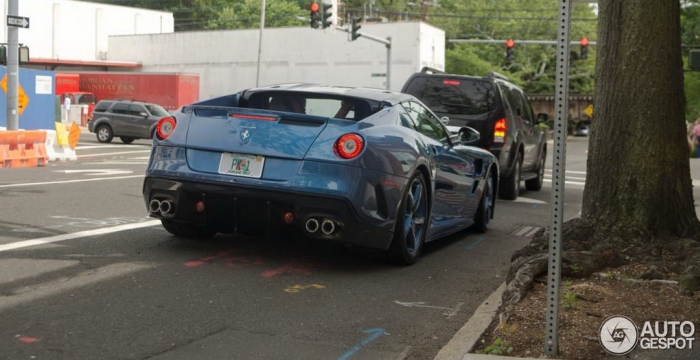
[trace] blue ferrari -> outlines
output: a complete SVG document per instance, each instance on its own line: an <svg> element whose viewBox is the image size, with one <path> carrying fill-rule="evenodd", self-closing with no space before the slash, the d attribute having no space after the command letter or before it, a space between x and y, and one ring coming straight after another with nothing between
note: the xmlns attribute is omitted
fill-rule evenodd
<svg viewBox="0 0 700 360"><path fill-rule="evenodd" d="M307 84L288 84L250 89L186 106L158 122L143 187L143 194L150 216L161 220L163 227L177 237L209 238L219 233L236 233L271 236L298 232L307 237L386 250L391 260L403 264L415 264L425 242L435 240L469 227L483 233L493 217L500 169L492 153L474 146L480 134L469 127L449 128L413 95L376 89L326 86Z"/></svg>

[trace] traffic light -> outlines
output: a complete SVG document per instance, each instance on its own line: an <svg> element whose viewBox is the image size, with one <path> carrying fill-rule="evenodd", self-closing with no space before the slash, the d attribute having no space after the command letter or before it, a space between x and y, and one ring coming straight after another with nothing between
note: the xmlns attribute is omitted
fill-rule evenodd
<svg viewBox="0 0 700 360"><path fill-rule="evenodd" d="M506 42L506 61L511 62L512 62L513 58L513 48L515 44L513 40L509 38Z"/></svg>
<svg viewBox="0 0 700 360"><path fill-rule="evenodd" d="M582 37L580 42L581 46L580 59L583 60L587 59L588 53L588 47L589 41L586 37Z"/></svg>
<svg viewBox="0 0 700 360"><path fill-rule="evenodd" d="M332 19L333 13L328 11L332 9L333 5L331 4L322 3L322 28L325 28L324 29L329 27L333 24Z"/></svg>
<svg viewBox="0 0 700 360"><path fill-rule="evenodd" d="M315 29L319 28L320 24L321 17L319 13L319 4L315 1L310 4L310 22L311 28Z"/></svg>
<svg viewBox="0 0 700 360"><path fill-rule="evenodd" d="M351 41L353 41L360 37L362 35L358 32L361 28L361 26L357 24L358 20L359 19L353 18L351 28Z"/></svg>

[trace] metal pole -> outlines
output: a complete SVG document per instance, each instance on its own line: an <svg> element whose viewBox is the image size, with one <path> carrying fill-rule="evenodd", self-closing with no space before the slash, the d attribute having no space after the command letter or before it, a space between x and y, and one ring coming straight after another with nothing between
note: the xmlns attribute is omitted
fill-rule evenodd
<svg viewBox="0 0 700 360"><path fill-rule="evenodd" d="M18 28L13 26L7 26L8 41L7 58L7 106L6 110L7 126L7 130L19 130L18 100L18 74L19 70L18 57ZM19 16L18 4L18 0L9 0L8 5L8 15Z"/></svg>
<svg viewBox="0 0 700 360"><path fill-rule="evenodd" d="M387 60L386 79L386 90L390 90L391 69L391 43L392 39L391 37L387 37L387 39L388 43L386 44L387 54Z"/></svg>
<svg viewBox="0 0 700 360"><path fill-rule="evenodd" d="M546 324L545 331L544 352L548 355L558 355L558 337L561 267L561 251L564 241L562 235L565 183L566 142L567 132L568 104L568 92L569 84L568 79L570 34L571 10L571 0L559 0L559 12L556 55L555 104L554 141L551 202L552 206L552 225L550 229L547 291Z"/></svg>
<svg viewBox="0 0 700 360"><path fill-rule="evenodd" d="M263 35L263 31L265 23L265 16L266 0L262 0L260 16L260 25L259 40L258 53L257 66L256 83L256 87L260 86L259 85L260 73L261 63L262 43Z"/></svg>

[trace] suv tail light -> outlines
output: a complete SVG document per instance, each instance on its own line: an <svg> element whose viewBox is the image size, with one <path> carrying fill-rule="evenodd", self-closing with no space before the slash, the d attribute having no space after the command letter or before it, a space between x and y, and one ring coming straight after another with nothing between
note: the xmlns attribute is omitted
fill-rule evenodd
<svg viewBox="0 0 700 360"><path fill-rule="evenodd" d="M495 122L494 129L494 143L504 143L505 138L505 134L507 129L506 119L505 118L501 118Z"/></svg>
<svg viewBox="0 0 700 360"><path fill-rule="evenodd" d="M165 140L171 135L174 130L176 126L176 121L174 117L164 117L157 122L156 129L156 136L161 140Z"/></svg>
<svg viewBox="0 0 700 360"><path fill-rule="evenodd" d="M358 156L362 150L364 146L364 140L359 134L350 133L342 136L335 142L334 147L334 151L336 155L344 159L350 159L354 158Z"/></svg>

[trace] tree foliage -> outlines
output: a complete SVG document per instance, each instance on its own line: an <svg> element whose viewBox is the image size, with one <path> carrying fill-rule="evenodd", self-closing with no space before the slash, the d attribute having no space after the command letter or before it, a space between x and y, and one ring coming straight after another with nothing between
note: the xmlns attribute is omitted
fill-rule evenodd
<svg viewBox="0 0 700 360"><path fill-rule="evenodd" d="M491 70L495 70L505 74L524 88L527 93L553 93L555 56L554 46L517 44L517 40L554 40L557 21L558 0L428 0L424 1L408 0L340 0L340 8L336 10L342 22L352 17L369 17L372 3L372 17L385 19L389 21L422 20L444 30L448 39L480 39L501 40L512 38L516 41L514 61L510 63L505 61L505 44L470 44L446 43L446 71L462 74L482 75ZM169 11L174 13L176 31L255 28L259 26L261 0L90 0L94 2ZM308 18L310 0L267 0L265 27L292 26L308 26L299 17ZM593 94L596 46L589 46L588 60L578 60L580 48L574 44L571 48L570 77L571 94ZM583 37L596 42L597 16L591 7L584 3L574 3L572 15L572 40L576 41ZM684 0L681 18L683 44L700 44L700 0ZM700 75L688 71L685 76L685 88L688 98L686 113L688 119L700 118ZM684 52L687 57L687 47Z"/></svg>

